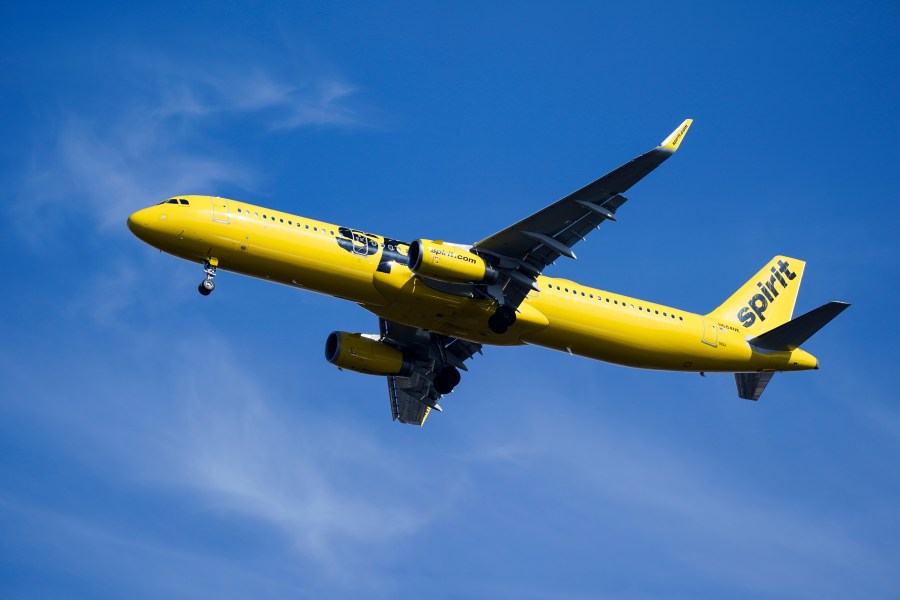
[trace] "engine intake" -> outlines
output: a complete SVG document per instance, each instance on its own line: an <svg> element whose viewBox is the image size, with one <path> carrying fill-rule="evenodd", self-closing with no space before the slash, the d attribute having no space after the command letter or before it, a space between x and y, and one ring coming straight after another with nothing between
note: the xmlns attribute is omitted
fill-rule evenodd
<svg viewBox="0 0 900 600"><path fill-rule="evenodd" d="M358 333L351 333L339 331L333 331L327 338L325 348L325 355L327 360L338 367L366 374L387 376L392 375L408 376L412 373L413 363L405 357L402 351L389 345Z"/></svg>
<svg viewBox="0 0 900 600"><path fill-rule="evenodd" d="M495 269L482 258L471 252L457 246L440 242L422 239L417 239L410 244L408 253L409 259L409 265L412 272L422 277L453 283L480 283L491 284L497 281L499 274Z"/></svg>

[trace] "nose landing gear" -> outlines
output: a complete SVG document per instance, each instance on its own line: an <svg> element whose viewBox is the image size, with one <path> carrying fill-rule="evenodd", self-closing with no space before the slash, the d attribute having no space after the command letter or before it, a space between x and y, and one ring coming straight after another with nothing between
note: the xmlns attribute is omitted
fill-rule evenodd
<svg viewBox="0 0 900 600"><path fill-rule="evenodd" d="M203 262L204 270L206 274L206 278L199 284L198 289L199 293L204 296L208 296L214 289L215 285L213 280L216 274L218 264L218 260L215 258L211 258Z"/></svg>

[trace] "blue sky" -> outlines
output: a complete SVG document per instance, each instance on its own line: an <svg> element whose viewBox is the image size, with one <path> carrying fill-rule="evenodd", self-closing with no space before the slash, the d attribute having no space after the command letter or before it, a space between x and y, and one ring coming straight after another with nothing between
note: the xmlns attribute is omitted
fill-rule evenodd
<svg viewBox="0 0 900 600"><path fill-rule="evenodd" d="M900 591L900 412L894 380L900 247L895 233L900 172L895 146L900 133L900 10L896 3L656 3L602 8L598 3L409 5L388 2L250 6L240 3L41 4L5 2L0 9L0 173L4 243L0 378L0 596L7 598L357 598L896 598ZM222 272L209 299L195 293L202 269L144 246L124 227L128 213L174 194L217 194L401 238L476 242L658 144L686 116L696 120L678 155L633 189L618 224L607 225L550 274L699 312L709 312L776 253L808 260L798 312L838 298L854 305L806 346L823 363L820 372L777 375L758 404L737 400L732 377L636 371L534 348L488 349L423 430L392 423L383 380L337 370L323 360L322 347L330 330L376 331L376 318L350 304Z"/></svg>

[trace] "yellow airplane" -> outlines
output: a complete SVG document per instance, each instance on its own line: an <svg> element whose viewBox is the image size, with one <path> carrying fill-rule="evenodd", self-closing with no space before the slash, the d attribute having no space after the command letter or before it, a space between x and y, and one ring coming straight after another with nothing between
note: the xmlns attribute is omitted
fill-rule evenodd
<svg viewBox="0 0 900 600"><path fill-rule="evenodd" d="M326 338L325 357L338 368L387 377L393 419L422 426L432 409L440 410L439 401L459 383L464 364L485 345L537 345L608 362L640 368L696 372L734 372L739 397L757 401L775 372L818 369L818 360L798 347L849 305L833 301L791 320L805 265L801 260L777 255L714 311L704 316L541 274L560 257L575 258L572 248L605 221L616 221L616 212L627 200L621 195L677 151L692 121L687 119L657 147L529 217L472 245L420 239L410 243L224 198L193 195L177 196L133 213L127 225L138 238L167 253L203 265L206 276L198 288L201 294L210 295L218 268L352 301L378 316L381 330L373 335L335 331Z"/></svg>

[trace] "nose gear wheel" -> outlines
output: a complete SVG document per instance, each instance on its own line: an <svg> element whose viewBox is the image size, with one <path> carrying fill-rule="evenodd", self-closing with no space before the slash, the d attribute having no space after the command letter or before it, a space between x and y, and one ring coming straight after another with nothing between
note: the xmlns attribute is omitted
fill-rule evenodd
<svg viewBox="0 0 900 600"><path fill-rule="evenodd" d="M199 293L204 296L208 296L215 288L215 284L213 280L216 274L218 260L214 258L203 262L204 270L206 274L206 278L199 284L198 289Z"/></svg>

